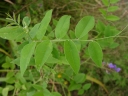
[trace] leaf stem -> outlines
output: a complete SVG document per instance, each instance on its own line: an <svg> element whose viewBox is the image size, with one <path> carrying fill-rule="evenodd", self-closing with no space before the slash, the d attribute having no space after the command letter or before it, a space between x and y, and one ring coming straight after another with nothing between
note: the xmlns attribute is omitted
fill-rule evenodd
<svg viewBox="0 0 128 96"><path fill-rule="evenodd" d="M21 70L19 70L0 70L0 72L10 72L14 71L17 72Z"/></svg>

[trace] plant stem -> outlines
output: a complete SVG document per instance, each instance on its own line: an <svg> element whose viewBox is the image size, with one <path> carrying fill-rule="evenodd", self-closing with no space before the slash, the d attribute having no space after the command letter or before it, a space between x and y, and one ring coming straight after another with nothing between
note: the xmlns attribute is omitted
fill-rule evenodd
<svg viewBox="0 0 128 96"><path fill-rule="evenodd" d="M19 70L0 70L0 72L8 72L17 71L21 71Z"/></svg>
<svg viewBox="0 0 128 96"><path fill-rule="evenodd" d="M7 52L1 48L0 47L0 52L1 52L10 57L11 58L13 57Z"/></svg>
<svg viewBox="0 0 128 96"><path fill-rule="evenodd" d="M66 96L66 95L63 85L61 84L64 95L65 96Z"/></svg>
<svg viewBox="0 0 128 96"><path fill-rule="evenodd" d="M16 88L14 88L14 91L12 96L15 96Z"/></svg>

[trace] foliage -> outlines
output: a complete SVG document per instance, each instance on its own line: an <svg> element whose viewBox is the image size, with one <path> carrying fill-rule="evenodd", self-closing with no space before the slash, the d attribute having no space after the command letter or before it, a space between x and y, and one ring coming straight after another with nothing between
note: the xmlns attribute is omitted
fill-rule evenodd
<svg viewBox="0 0 128 96"><path fill-rule="evenodd" d="M12 18L9 14L7 19L10 23L5 27L0 28L0 37L9 40L10 45L12 53L9 53L5 51L0 51L7 55L6 58L6 62L2 64L3 70L0 72L7 72L5 77L1 78L0 79L3 82L5 82L4 87L0 87L0 92L3 96L7 96L11 94L11 96L16 96L14 95L23 96L66 96L75 96L72 92L76 89L77 94L83 96L86 92L93 91L89 88L95 85L89 81L91 81L101 86L108 95L109 92L105 85L110 82L109 76L112 77L112 82L116 81L115 82L121 86L125 86L125 80L127 80L120 76L118 72L121 71L123 66L110 63L112 61L106 60L107 54L103 51L109 49L113 49L119 47L120 45L115 39L122 37L120 35L128 25L121 31L114 26L110 24L105 24L101 19L97 20L94 16L90 16L90 15L82 17L76 25L74 29L70 28L70 21L73 17L69 15L64 15L58 19L52 19L53 10L48 10L45 14L43 19L32 27L31 23L31 19L27 16L21 19L19 14L17 17L14 13ZM119 0L102 0L105 7L99 10L104 18L104 21L116 21L120 18L110 12L117 11L118 6L113 5ZM99 80L98 75L101 75L102 75L104 81ZM98 69L92 71L90 66L93 66ZM91 74L95 75L98 79L94 78ZM95 71L99 70L99 74ZM122 79L124 82L120 83Z"/></svg>

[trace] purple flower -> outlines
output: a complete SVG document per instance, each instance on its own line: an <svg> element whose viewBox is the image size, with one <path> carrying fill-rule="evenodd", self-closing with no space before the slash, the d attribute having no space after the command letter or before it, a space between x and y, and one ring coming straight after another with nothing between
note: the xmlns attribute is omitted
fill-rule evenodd
<svg viewBox="0 0 128 96"><path fill-rule="evenodd" d="M121 68L116 68L115 70L116 72L120 72L121 70Z"/></svg>
<svg viewBox="0 0 128 96"><path fill-rule="evenodd" d="M121 70L121 68L118 68L115 64L109 63L108 66L109 68L115 70L113 71L120 72Z"/></svg>
<svg viewBox="0 0 128 96"><path fill-rule="evenodd" d="M118 72L117 73L121 71L121 68L117 67L116 64L103 62L101 63L105 66L106 63L108 67L114 71ZM109 73L109 70L106 70L106 73Z"/></svg>
<svg viewBox="0 0 128 96"><path fill-rule="evenodd" d="M111 63L109 63L108 66L109 68L114 69L116 68L116 65Z"/></svg>

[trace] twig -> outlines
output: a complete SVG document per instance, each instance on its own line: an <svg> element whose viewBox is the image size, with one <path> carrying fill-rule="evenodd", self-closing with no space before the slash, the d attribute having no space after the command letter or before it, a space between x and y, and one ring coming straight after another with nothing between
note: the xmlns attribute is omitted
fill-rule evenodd
<svg viewBox="0 0 128 96"><path fill-rule="evenodd" d="M8 0L3 0L5 1L13 5L15 4L12 2L13 1Z"/></svg>
<svg viewBox="0 0 128 96"><path fill-rule="evenodd" d="M55 85L54 81L50 80L50 81L52 85L52 90L53 92L53 88L57 93L58 91Z"/></svg>

